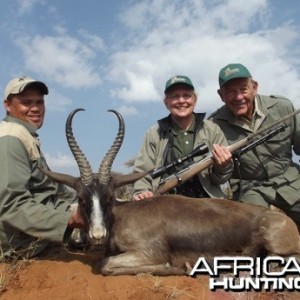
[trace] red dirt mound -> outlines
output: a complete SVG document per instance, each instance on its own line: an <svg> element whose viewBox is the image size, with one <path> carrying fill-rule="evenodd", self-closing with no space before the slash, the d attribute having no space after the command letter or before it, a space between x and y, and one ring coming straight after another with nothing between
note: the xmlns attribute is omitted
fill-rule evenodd
<svg viewBox="0 0 300 300"><path fill-rule="evenodd" d="M196 278L192 278L187 276L171 276L165 277L153 276L150 274L142 274L134 276L102 276L94 270L99 260L99 255L86 253L81 254L71 253L64 251L49 256L33 260L20 261L0 264L0 298L4 300L51 299L62 299L66 300L89 299L121 300L126 299L137 300L148 299L146 300L175 299L181 300L198 299L217 299L221 300L238 299L257 299L261 300L270 299L300 299L300 293L257 293L253 292L249 293L232 293L221 291L211 292L208 287L208 277L202 276Z"/></svg>

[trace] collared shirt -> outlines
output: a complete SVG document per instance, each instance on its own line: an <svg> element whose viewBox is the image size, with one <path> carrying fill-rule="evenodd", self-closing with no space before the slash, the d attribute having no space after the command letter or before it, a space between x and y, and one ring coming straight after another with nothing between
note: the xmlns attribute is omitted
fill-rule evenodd
<svg viewBox="0 0 300 300"><path fill-rule="evenodd" d="M236 116L234 120L234 124L238 126L253 132L257 131L260 126L262 123L265 117L265 115L261 110L259 107L258 100L257 102L257 97L255 97L254 104L254 111L251 120L248 119L248 118L241 116Z"/></svg>
<svg viewBox="0 0 300 300"><path fill-rule="evenodd" d="M186 130L181 129L173 120L172 123L172 132L174 137L174 141L173 148L177 157L178 158L187 154L191 153L194 147L194 139L195 132L194 128L195 126L195 118L193 114L193 118L191 123L188 129Z"/></svg>

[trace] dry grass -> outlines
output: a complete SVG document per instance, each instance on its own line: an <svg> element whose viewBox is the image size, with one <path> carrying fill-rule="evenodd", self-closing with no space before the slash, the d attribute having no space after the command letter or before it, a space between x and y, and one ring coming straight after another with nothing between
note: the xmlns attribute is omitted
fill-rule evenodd
<svg viewBox="0 0 300 300"><path fill-rule="evenodd" d="M11 281L12 280L14 280L15 276L22 270L26 268L31 262L30 260L13 260L11 261L2 263L0 274L0 297L4 291L5 292L7 287Z"/></svg>
<svg viewBox="0 0 300 300"><path fill-rule="evenodd" d="M31 262L29 258L26 258L32 253L34 253L39 241L39 239L33 241L26 249L22 249L21 251L12 250L12 255L8 258L5 257L5 256L2 248L0 244L0 261L1 265L0 272L0 296L6 290L7 286L12 279L16 276L20 270L25 269Z"/></svg>
<svg viewBox="0 0 300 300"><path fill-rule="evenodd" d="M174 285L169 286L171 285L166 284L162 278L163 277L154 276L151 274L143 273L145 274L140 274L136 275L138 280L142 282L146 287L154 293L156 294L161 293L159 294L164 294L167 300L178 299L176 298L181 297L184 299L201 299L203 298L199 298L199 295L195 295L187 291L187 288L179 288L175 282Z"/></svg>

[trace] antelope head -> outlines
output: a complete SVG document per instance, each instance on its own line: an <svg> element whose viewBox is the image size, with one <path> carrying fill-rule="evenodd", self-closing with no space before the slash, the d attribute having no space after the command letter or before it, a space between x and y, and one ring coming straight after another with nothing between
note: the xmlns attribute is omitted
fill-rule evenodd
<svg viewBox="0 0 300 300"><path fill-rule="evenodd" d="M124 175L113 175L111 171L113 162L124 140L125 126L122 116L116 110L108 110L117 116L119 121L119 127L118 132L113 144L103 159L101 163L97 174L94 174L90 165L87 159L78 145L73 134L72 127L72 121L75 114L79 111L85 110L80 108L71 112L68 117L66 123L66 136L69 147L77 163L81 177L74 177L66 174L58 173L47 170L41 170L54 181L67 185L77 191L78 202L82 215L85 219L88 230L88 236L92 244L103 244L108 238L110 209L115 200L114 191L119 187L134 182L145 175L147 173L136 173Z"/></svg>

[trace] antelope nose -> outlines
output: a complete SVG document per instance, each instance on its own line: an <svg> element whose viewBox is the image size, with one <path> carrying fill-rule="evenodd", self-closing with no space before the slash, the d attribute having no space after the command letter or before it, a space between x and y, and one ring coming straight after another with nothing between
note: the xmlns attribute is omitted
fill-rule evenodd
<svg viewBox="0 0 300 300"><path fill-rule="evenodd" d="M105 228L97 227L95 227L90 231L90 235L93 240L95 240L100 241L106 237L107 232Z"/></svg>

